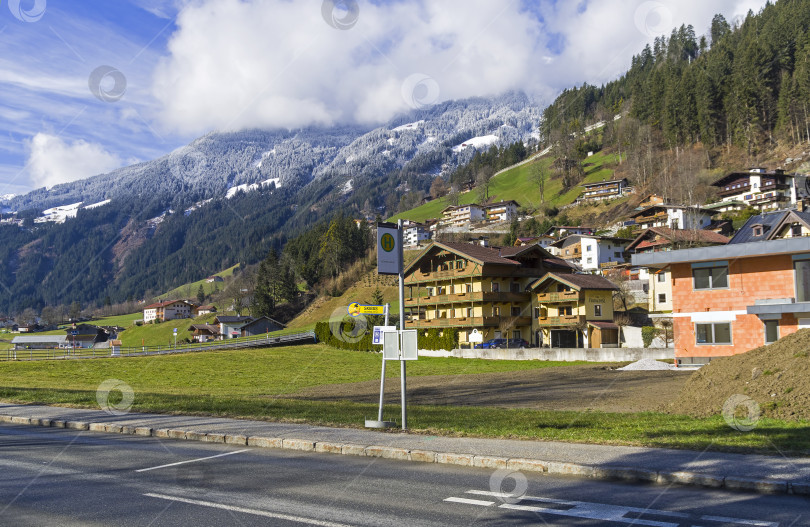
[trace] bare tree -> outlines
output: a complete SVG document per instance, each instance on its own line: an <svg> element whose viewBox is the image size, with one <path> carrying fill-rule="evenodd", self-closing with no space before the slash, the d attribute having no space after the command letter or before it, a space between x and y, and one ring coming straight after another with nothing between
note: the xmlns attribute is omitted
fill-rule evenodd
<svg viewBox="0 0 810 527"><path fill-rule="evenodd" d="M540 197L541 203L545 203L545 197L544 193L546 181L548 180L548 171L546 166L539 160L531 165L530 172L532 180L537 186L540 193Z"/></svg>

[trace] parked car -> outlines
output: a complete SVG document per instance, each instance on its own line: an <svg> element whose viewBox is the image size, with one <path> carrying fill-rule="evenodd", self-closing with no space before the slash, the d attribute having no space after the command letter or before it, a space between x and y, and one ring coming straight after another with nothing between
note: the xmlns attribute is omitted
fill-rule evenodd
<svg viewBox="0 0 810 527"><path fill-rule="evenodd" d="M530 345L523 339L515 339L495 338L475 345L476 349L510 348L520 348L527 347Z"/></svg>

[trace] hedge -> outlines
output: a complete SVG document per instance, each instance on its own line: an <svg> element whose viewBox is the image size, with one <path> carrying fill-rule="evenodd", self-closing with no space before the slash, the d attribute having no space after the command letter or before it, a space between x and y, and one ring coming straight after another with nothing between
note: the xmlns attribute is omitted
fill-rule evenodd
<svg viewBox="0 0 810 527"><path fill-rule="evenodd" d="M328 322L320 322L316 324L315 333L318 341L335 348L342 349L364 351L381 351L381 346L372 345L372 333L371 328L367 328L364 334L353 336L354 320L333 323L335 332ZM458 348L458 333L456 329L450 328L444 329L441 335L439 329L420 330L418 334L418 349L435 350L443 349L450 350ZM342 338L338 337L335 333L346 336Z"/></svg>

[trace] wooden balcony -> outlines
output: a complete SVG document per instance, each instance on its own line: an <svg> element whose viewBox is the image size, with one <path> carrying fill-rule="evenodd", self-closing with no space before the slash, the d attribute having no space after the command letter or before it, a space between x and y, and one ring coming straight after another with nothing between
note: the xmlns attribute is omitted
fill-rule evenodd
<svg viewBox="0 0 810 527"><path fill-rule="evenodd" d="M538 325L542 327L565 326L574 326L585 321L585 316L581 315L562 315L564 316L550 317L540 317L537 319Z"/></svg>
<svg viewBox="0 0 810 527"><path fill-rule="evenodd" d="M572 302L578 302L584 300L584 296L581 292L575 291L568 291L564 292L555 292L541 293L536 296L539 303L549 303Z"/></svg>
<svg viewBox="0 0 810 527"><path fill-rule="evenodd" d="M460 293L429 296L424 296L405 298L405 307L414 307L422 305L428 306L451 303L498 302L504 303L513 302L520 303L530 301L532 295L528 292L471 292L467 293Z"/></svg>
<svg viewBox="0 0 810 527"><path fill-rule="evenodd" d="M470 317L448 318L418 319L406 320L405 326L412 329L421 328L463 327L500 327L502 323L510 320L514 322L509 327L527 326L531 325L531 317L526 316L512 317L489 316L487 317Z"/></svg>

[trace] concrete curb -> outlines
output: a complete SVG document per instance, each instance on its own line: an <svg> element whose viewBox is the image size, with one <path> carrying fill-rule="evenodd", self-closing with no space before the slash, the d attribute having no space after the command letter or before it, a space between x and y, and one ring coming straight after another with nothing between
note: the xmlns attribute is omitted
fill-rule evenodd
<svg viewBox="0 0 810 527"><path fill-rule="evenodd" d="M492 469L502 469L581 477L600 480L608 480L665 485L681 485L770 494L783 494L810 495L810 481L793 481L774 479L762 479L734 476L723 476L687 471L670 472L649 470L640 468L603 465L584 465L546 460L477 455L472 453L438 452L378 445L368 445L293 438L278 438L258 436L233 435L176 429L154 429L147 427L124 426L112 423L91 423L76 421L65 421L0 415L0 423L60 428L82 431L156 437L157 438L230 444L244 446L380 458L416 462L445 464Z"/></svg>

